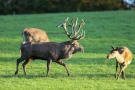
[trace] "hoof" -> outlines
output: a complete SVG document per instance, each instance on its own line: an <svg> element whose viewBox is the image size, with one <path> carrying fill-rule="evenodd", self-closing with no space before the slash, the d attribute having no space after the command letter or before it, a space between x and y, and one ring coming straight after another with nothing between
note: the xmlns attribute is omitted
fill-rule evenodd
<svg viewBox="0 0 135 90"><path fill-rule="evenodd" d="M18 73L19 72L15 72L14 75L17 75Z"/></svg>

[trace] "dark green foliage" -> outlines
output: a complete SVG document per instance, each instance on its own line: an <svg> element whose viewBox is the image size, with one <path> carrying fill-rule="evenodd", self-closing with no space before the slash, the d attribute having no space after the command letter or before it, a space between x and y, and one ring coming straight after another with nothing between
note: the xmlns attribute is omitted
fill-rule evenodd
<svg viewBox="0 0 135 90"><path fill-rule="evenodd" d="M94 11L111 10L118 10L125 9L125 7L122 3L117 0L0 0L0 14L21 14L38 13L50 13L54 12L52 13L59 12L68 12L85 11Z"/></svg>

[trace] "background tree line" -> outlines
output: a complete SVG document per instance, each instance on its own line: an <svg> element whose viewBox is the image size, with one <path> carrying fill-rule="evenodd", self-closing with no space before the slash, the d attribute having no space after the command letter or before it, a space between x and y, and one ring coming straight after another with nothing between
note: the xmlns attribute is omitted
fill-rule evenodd
<svg viewBox="0 0 135 90"><path fill-rule="evenodd" d="M0 13L1 15L12 14L24 14L41 13L50 13L65 12L69 12L86 11L93 11L110 10L121 10L126 9L125 5L118 0L0 0Z"/></svg>

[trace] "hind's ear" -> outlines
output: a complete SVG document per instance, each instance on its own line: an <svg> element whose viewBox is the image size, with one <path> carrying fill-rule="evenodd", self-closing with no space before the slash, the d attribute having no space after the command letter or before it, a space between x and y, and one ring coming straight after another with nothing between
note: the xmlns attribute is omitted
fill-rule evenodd
<svg viewBox="0 0 135 90"><path fill-rule="evenodd" d="M122 54L124 50L123 48L119 48L118 51L121 55Z"/></svg>
<svg viewBox="0 0 135 90"><path fill-rule="evenodd" d="M115 48L112 44L111 46L114 51Z"/></svg>

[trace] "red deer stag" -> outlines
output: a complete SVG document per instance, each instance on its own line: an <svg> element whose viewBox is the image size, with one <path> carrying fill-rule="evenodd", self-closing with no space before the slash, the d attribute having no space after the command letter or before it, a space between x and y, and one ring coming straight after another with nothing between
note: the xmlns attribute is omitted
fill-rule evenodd
<svg viewBox="0 0 135 90"><path fill-rule="evenodd" d="M116 79L119 79L120 75L121 74L122 74L122 78L125 79L124 69L128 66L126 65L129 65L131 63L132 59L132 54L130 50L126 47L121 47L117 48L119 47L115 48L113 47L115 46L110 46L112 47L112 51L111 49L110 54L107 55L108 60L109 59L114 58L116 58L116 71L115 75ZM118 63L120 66L120 71L118 77L117 74Z"/></svg>
<svg viewBox="0 0 135 90"><path fill-rule="evenodd" d="M68 20L68 18L67 18L64 23L59 24L58 27L62 26L64 29L67 35L71 40L64 42L60 43L54 42L34 42L36 43L29 42L21 45L21 56L18 60L17 58L16 67L15 75L19 73L18 72L19 63L25 60L24 64L23 62L23 68L25 76L26 74L26 67L32 60L37 59L46 60L47 62L47 71L46 76L48 76L48 73L50 69L50 66L51 62L55 62L65 67L67 72L68 76L70 76L70 73L66 65L62 60L63 59L68 59L72 57L72 54L74 54L80 51L84 52L84 48L76 41L82 39L85 37L85 32L83 31L79 35L80 28L84 25L84 21L83 20L79 26L78 30L76 30L76 27L78 19L77 18L75 25L72 21L72 24L69 23L69 24L72 28L72 32L69 34L66 28L66 23ZM73 19L72 20L73 22Z"/></svg>
<svg viewBox="0 0 135 90"><path fill-rule="evenodd" d="M25 28L22 32L23 40L22 44L23 42L23 44L27 42L49 42L50 41L45 31L35 28Z"/></svg>

